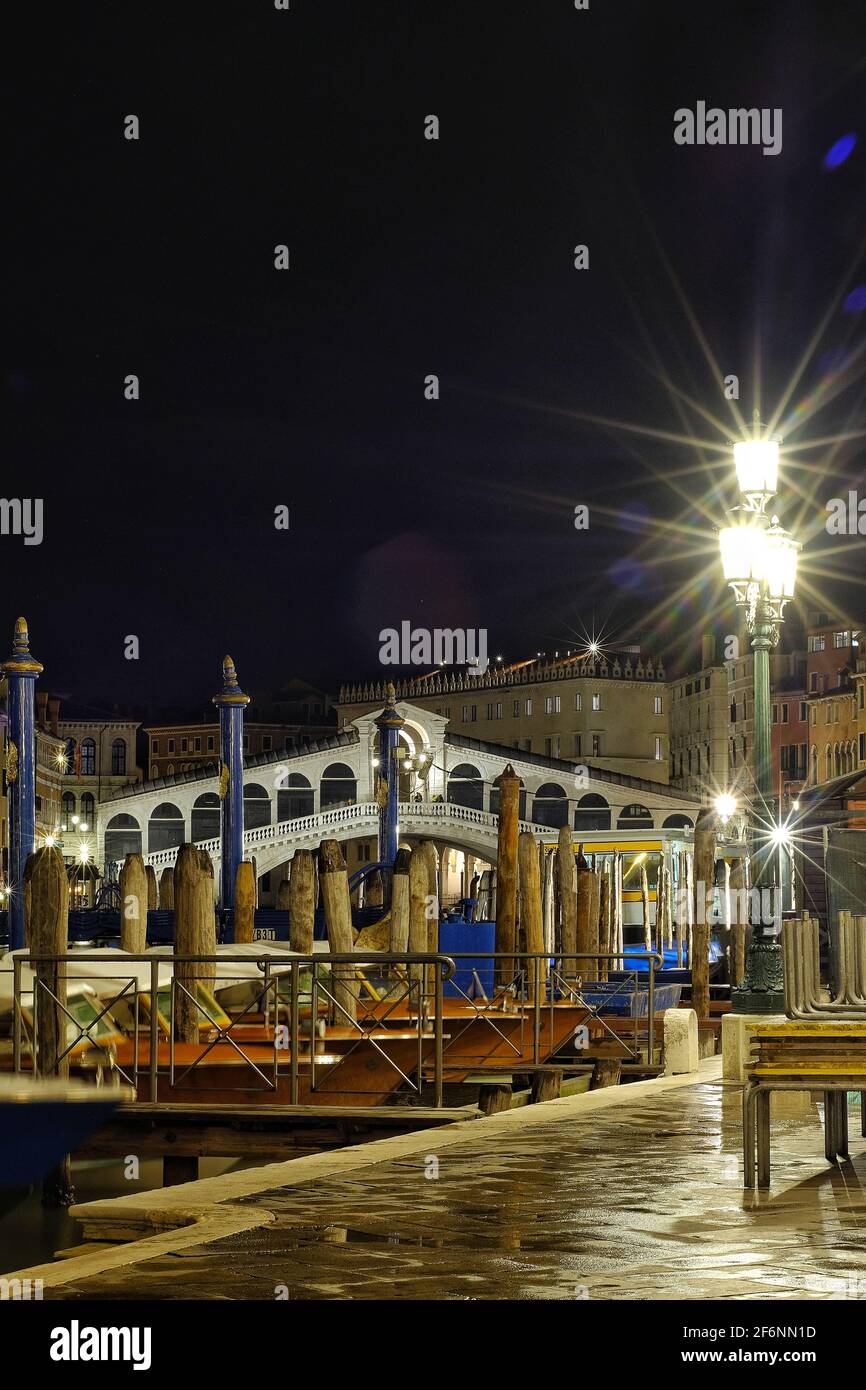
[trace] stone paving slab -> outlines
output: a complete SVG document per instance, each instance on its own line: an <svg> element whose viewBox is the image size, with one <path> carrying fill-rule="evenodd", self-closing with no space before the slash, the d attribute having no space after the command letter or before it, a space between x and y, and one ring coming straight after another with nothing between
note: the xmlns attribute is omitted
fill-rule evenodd
<svg viewBox="0 0 866 1390"><path fill-rule="evenodd" d="M62 1285L46 1286L45 1298L86 1299L705 1299L836 1299L866 1297L866 1141L852 1122L852 1162L832 1167L824 1160L821 1124L815 1106L805 1117L773 1123L773 1186L768 1194L745 1193L741 1183L741 1090L714 1080L667 1089L655 1082L620 1088L618 1100L580 1109L563 1100L524 1113L520 1124L483 1121L417 1137L384 1161L368 1161L320 1169L317 1177L231 1196L232 1229L216 1240L187 1240L168 1253L80 1277L70 1270Z"/></svg>

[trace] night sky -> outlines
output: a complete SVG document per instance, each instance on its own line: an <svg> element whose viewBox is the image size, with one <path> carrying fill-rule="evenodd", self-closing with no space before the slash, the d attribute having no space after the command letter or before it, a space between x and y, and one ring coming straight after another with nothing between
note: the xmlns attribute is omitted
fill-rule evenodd
<svg viewBox="0 0 866 1390"><path fill-rule="evenodd" d="M222 654L232 652L245 688L261 696L295 673L329 684L376 675L382 626L486 626L491 650L512 657L569 646L590 630L641 643L673 664L694 658L701 628L731 626L709 520L730 504L732 467L673 440L610 427L609 420L724 444L725 435L665 390L664 377L736 432L719 376L737 372L743 416L751 418L757 361L767 418L817 335L782 421L798 442L864 429L864 311L845 311L842 301L866 279L861 257L866 226L866 13L852 5L595 1L582 13L568 0L293 0L287 13L262 0L232 4L40 6L6 40L4 496L45 498L44 543L0 536L4 629L26 613L46 688L106 705L193 702L216 691ZM853 618L862 618L863 540L826 537L824 504L863 476L861 439L799 453L791 485L815 494L782 514L813 553L814 584ZM697 104L783 108L783 152L773 158L750 146L678 147L673 111ZM849 158L831 170L822 160L847 132L860 136ZM126 374L141 376L141 400L123 400ZM289 245L291 269L274 270L274 245ZM591 506L589 531L573 528L575 505ZM589 245L590 269L573 269L575 244ZM140 140L123 139L125 115L140 117ZM440 400L424 400L426 374L440 376ZM140 637L140 660L124 660L125 635ZM274 529L274 507L290 507L290 531ZM440 117L440 140L424 139L426 115ZM720 372L702 355L702 333Z"/></svg>

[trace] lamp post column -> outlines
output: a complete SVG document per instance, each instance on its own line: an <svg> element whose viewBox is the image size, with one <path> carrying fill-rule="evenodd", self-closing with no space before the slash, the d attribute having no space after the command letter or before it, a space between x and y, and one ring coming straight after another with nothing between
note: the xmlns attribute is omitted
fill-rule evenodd
<svg viewBox="0 0 866 1390"><path fill-rule="evenodd" d="M9 699L9 728L7 752L7 774L9 809L9 886L10 890L9 921L10 949L21 949L25 944L23 878L28 856L33 852L35 841L35 728L34 701L35 682L44 667L30 654L28 625L25 619L21 616L16 620L12 654L2 667L8 681Z"/></svg>
<svg viewBox="0 0 866 1390"><path fill-rule="evenodd" d="M777 632L772 616L772 609L762 591L757 603L752 633L754 688L754 751L756 808L752 818L751 845L752 887L755 891L751 895L752 937L747 954L745 975L740 986L732 991L732 1010L738 1013L778 1013L784 1011L784 982L781 946L775 931L767 931L767 909L775 922L778 892L774 871L775 860L766 832L762 834L759 826L774 823L771 739L770 652L775 644Z"/></svg>
<svg viewBox="0 0 866 1390"><path fill-rule="evenodd" d="M779 933L781 926L781 897L776 877L774 848L782 842L774 808L771 745L770 653L777 643L786 604L794 598L799 544L766 509L778 491L779 441L763 435L757 410L753 417L753 436L734 443L733 451L741 502L729 515L729 524L720 531L720 547L725 578L732 588L737 605L744 610L753 652L754 710L753 750L755 793L753 798L751 836L752 891L750 895L752 935L742 984L732 991L732 1009L747 1013L779 1013L784 1007L783 967Z"/></svg>

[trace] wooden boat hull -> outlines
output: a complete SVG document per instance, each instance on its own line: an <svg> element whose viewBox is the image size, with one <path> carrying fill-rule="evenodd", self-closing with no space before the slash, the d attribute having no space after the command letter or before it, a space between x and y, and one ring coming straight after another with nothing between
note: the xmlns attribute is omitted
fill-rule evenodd
<svg viewBox="0 0 866 1390"><path fill-rule="evenodd" d="M243 1042L242 1055L226 1041L213 1045L175 1044L173 1077L168 1041L160 1043L158 1056L159 1072L156 1097L151 1095L149 1041L139 1044L139 1068L135 1095L142 1101L157 1099L162 1103L291 1105L292 1101L289 1053L281 1052L275 1068L273 1047L263 1044ZM377 1035L374 1044L366 1040L325 1040L323 1053L317 1056L314 1077L308 1049L299 1057L297 1105L356 1106L384 1105L417 1072L419 1052L418 1037ZM119 1049L117 1063L126 1070L132 1063L131 1047L127 1058ZM433 1049L432 1039L422 1039L422 1058Z"/></svg>

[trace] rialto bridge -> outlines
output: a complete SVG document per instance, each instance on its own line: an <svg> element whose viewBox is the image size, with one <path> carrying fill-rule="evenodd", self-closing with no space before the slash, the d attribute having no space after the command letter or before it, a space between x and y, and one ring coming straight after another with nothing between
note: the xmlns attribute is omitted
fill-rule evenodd
<svg viewBox="0 0 866 1390"><path fill-rule="evenodd" d="M466 891L470 873L493 862L496 853L498 794L495 780L510 762L522 783L520 812L523 828L554 838L560 825L571 824L575 831L631 831L692 826L699 805L698 800L661 784L446 733L446 718L400 700L396 707L404 722L400 731L399 833L402 844L430 838L440 847L444 897ZM350 872L377 856L378 807L376 801L378 734L373 713L358 718L337 734L283 755L264 754L244 759L244 856L256 859L261 904L269 905L296 849L316 847L324 837L344 841ZM178 846L191 839L209 850L217 868L220 855L220 805L218 765L211 768L148 781L99 803L96 830L98 863L119 860L128 852L139 852L158 870L174 862Z"/></svg>

